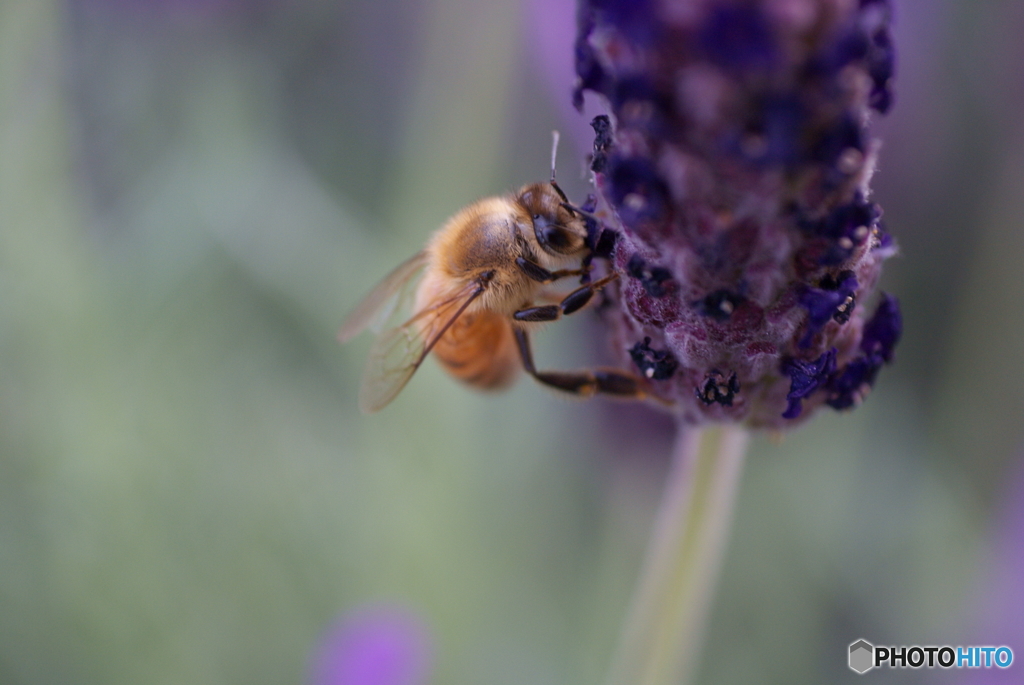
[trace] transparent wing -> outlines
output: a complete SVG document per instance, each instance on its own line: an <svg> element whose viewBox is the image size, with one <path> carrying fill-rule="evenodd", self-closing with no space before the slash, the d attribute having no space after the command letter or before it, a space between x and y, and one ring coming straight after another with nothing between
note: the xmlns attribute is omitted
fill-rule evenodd
<svg viewBox="0 0 1024 685"><path fill-rule="evenodd" d="M472 280L468 285L418 313L402 325L384 332L374 343L367 362L360 391L360 408L367 413L378 411L392 401L406 384L440 338L467 308L471 302L483 292L486 284Z"/></svg>
<svg viewBox="0 0 1024 685"><path fill-rule="evenodd" d="M339 342L346 342L367 328L379 330L383 325L400 307L411 293L410 285L426 264L427 254L425 250L417 253L394 269L366 296L346 318L337 335Z"/></svg>

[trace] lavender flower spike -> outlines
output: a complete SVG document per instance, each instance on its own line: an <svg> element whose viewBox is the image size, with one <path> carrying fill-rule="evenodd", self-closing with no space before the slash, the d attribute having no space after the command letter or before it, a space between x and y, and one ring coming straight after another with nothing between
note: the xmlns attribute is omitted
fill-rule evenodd
<svg viewBox="0 0 1024 685"><path fill-rule="evenodd" d="M599 197L598 214L621 234L612 258L623 277L608 311L621 359L649 378L656 394L674 403L684 423L742 422L754 427L784 427L806 418L823 403L840 410L856 405L869 390L881 365L889 362L902 325L897 300L886 295L876 313L868 317L863 308L879 277L882 262L895 252L868 189L878 147L866 128L873 112L885 113L892 103L893 49L888 27L890 8L887 0L581 0L576 47L577 105L588 91L604 96L613 118L596 122L594 170Z"/></svg>

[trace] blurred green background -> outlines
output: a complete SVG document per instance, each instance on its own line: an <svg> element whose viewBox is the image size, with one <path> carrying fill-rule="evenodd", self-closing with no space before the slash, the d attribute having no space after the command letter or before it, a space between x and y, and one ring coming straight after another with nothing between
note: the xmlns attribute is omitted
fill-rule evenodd
<svg viewBox="0 0 1024 685"><path fill-rule="evenodd" d="M369 601L400 603L421 616L433 634L435 683L579 684L600 682L640 562L673 434L666 420L639 407L561 399L524 380L502 396L472 394L427 364L393 405L369 418L356 409L357 385L369 338L338 347L333 336L346 311L388 269L415 251L451 212L477 198L546 177L551 128L564 131L559 178L575 198L587 192L580 171L588 118L575 116L568 104L573 10L571 0L363 0L0 0L0 683L302 683L316 638L334 618ZM852 414L827 413L781 440L758 436L753 443L699 679L703 683L854 683L845 665L845 645L862 636L878 644L956 644L981 620L974 608L1000 538L992 532L1004 503L1021 496L1007 476L1020 464L1024 410L1024 279L1024 156L1023 5L1017 1L896 0L897 106L876 128L885 141L874 187L903 254L888 263L883 287L902 299L907 334L867 404ZM603 354L597 327L586 314L539 335L537 357L545 367L591 364ZM952 681L944 672L872 672L873 682Z"/></svg>

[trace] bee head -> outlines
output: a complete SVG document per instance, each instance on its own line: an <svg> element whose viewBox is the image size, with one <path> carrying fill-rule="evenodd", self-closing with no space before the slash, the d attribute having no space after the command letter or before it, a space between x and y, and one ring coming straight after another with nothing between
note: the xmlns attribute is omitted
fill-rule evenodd
<svg viewBox="0 0 1024 685"><path fill-rule="evenodd" d="M550 183L528 185L517 194L516 199L529 214L532 221L534 237L542 250L556 256L567 256L582 253L586 248L586 228L581 219L565 206L565 200L555 185Z"/></svg>

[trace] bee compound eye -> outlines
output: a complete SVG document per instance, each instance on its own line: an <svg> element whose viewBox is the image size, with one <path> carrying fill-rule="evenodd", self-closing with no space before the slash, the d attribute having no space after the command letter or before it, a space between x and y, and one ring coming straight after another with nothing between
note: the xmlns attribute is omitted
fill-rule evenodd
<svg viewBox="0 0 1024 685"><path fill-rule="evenodd" d="M562 252L572 247L573 243L573 236L562 226L555 223L547 215L537 214L533 218L535 237L542 247L549 251Z"/></svg>
<svg viewBox="0 0 1024 685"><path fill-rule="evenodd" d="M569 246L571 242L570 237L566 231L559 227L548 227L543 232L543 239L546 244L554 248L564 248Z"/></svg>
<svg viewBox="0 0 1024 685"><path fill-rule="evenodd" d="M540 214L534 214L532 218L534 233L537 240L542 246L548 246L548 234L551 229L550 223L546 217Z"/></svg>

